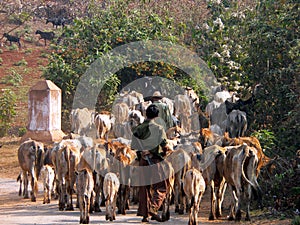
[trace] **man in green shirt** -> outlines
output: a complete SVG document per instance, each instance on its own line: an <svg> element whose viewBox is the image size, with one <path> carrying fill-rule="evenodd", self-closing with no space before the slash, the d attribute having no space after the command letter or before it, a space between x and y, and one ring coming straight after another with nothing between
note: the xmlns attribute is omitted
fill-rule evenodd
<svg viewBox="0 0 300 225"><path fill-rule="evenodd" d="M148 107L146 111L146 115L147 119L133 130L131 148L137 150L137 153L139 162L139 166L149 166L149 170L147 167L147 173L145 174L139 173L139 180L142 185L139 188L139 205L137 215L139 216L143 216L142 222L148 222L148 215L152 216L152 220L153 219L160 222L162 221L160 217L157 212L166 196L167 184L166 180L161 179L157 182L153 182L154 179L162 176L161 171L161 166L159 162L164 161L164 150L166 150L167 140L165 131L163 127L155 122L155 118L157 118L159 113L159 108L153 104ZM150 189L152 189L152 195Z"/></svg>
<svg viewBox="0 0 300 225"><path fill-rule="evenodd" d="M157 106L159 111L159 115L158 116L155 120L157 123L163 126L165 131L166 131L170 128L175 126L170 110L167 104L163 103L161 100L163 97L159 91L156 91L152 94L154 95L150 97L150 99L152 102L152 104Z"/></svg>

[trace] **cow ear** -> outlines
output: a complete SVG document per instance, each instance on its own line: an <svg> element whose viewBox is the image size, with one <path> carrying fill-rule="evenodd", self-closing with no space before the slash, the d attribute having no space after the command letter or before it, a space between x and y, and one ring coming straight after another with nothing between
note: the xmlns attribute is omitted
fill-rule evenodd
<svg viewBox="0 0 300 225"><path fill-rule="evenodd" d="M75 175L78 175L78 171L75 171Z"/></svg>

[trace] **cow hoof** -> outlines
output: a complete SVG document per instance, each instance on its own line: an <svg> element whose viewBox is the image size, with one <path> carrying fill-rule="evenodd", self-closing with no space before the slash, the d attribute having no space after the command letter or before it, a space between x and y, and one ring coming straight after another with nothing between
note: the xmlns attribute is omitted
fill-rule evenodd
<svg viewBox="0 0 300 225"><path fill-rule="evenodd" d="M66 209L66 211L74 211L74 207L71 205L72 206L67 206Z"/></svg>
<svg viewBox="0 0 300 225"><path fill-rule="evenodd" d="M179 215L183 215L184 214L184 210L183 209L179 209L179 213L178 211Z"/></svg>
<svg viewBox="0 0 300 225"><path fill-rule="evenodd" d="M215 220L216 218L212 215L210 215L209 218L209 220Z"/></svg>
<svg viewBox="0 0 300 225"><path fill-rule="evenodd" d="M97 212L101 212L103 211L99 208L95 208L94 211Z"/></svg>
<svg viewBox="0 0 300 225"><path fill-rule="evenodd" d="M234 217L233 216L229 216L228 219L229 221L233 221L234 219Z"/></svg>
<svg viewBox="0 0 300 225"><path fill-rule="evenodd" d="M175 213L178 213L179 211L179 207L177 205L175 208Z"/></svg>
<svg viewBox="0 0 300 225"><path fill-rule="evenodd" d="M36 202L36 198L35 197L31 197L31 201L34 202Z"/></svg>
<svg viewBox="0 0 300 225"><path fill-rule="evenodd" d="M107 215L105 215L105 219L108 220L109 218L109 216Z"/></svg>

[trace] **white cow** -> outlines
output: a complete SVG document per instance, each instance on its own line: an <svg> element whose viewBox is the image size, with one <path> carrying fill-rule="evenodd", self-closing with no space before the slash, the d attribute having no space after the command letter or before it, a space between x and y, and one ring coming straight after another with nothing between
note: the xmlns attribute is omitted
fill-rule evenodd
<svg viewBox="0 0 300 225"><path fill-rule="evenodd" d="M95 124L97 132L96 134L96 138L99 138L108 140L108 137L110 132L113 128L114 122L115 124L115 119L113 115L105 113L100 113L95 116Z"/></svg>
<svg viewBox="0 0 300 225"><path fill-rule="evenodd" d="M231 96L229 92L224 90L223 91L217 92L214 96L214 100L220 103L224 103L227 99L231 98Z"/></svg>
<svg viewBox="0 0 300 225"><path fill-rule="evenodd" d="M116 174L111 172L110 172L106 174L104 178L103 189L104 197L106 201L105 206L106 204L106 217L105 215L106 220L108 220L112 221L116 219L116 208L117 194L119 189L120 183L118 178Z"/></svg>
<svg viewBox="0 0 300 225"><path fill-rule="evenodd" d="M71 118L71 129L73 133L81 135L86 135L91 131L92 127L94 124L94 117L95 113L94 110L90 110L86 108L81 108L83 109L78 108L77 109L73 109L70 116Z"/></svg>
<svg viewBox="0 0 300 225"><path fill-rule="evenodd" d="M44 194L43 204L48 203L50 203L51 198L51 194L54 190L55 178L55 172L53 167L49 165L44 165L41 171L41 176L43 180Z"/></svg>

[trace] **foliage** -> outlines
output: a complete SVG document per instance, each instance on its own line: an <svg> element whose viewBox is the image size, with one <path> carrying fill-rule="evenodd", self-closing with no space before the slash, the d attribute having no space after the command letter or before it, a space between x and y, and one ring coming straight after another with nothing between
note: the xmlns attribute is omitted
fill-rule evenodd
<svg viewBox="0 0 300 225"><path fill-rule="evenodd" d="M260 83L265 91L257 96L256 102L248 113L248 117L250 122L248 128L251 131L268 129L273 132L278 142L278 146L277 151L288 156L294 154L293 152L300 147L299 139L294 137L299 132L299 97L300 93L299 80L299 28L298 24L299 16L299 6L296 1L291 0L282 2L278 0L260 0L255 7L241 8L238 1L233 1L225 5L225 2L212 0L209 4L212 16L204 25L194 30L193 35L194 39L193 43L197 48L199 53L206 61L220 82L225 85L230 89L235 90L242 93L256 84Z"/></svg>
<svg viewBox="0 0 300 225"><path fill-rule="evenodd" d="M276 145L276 139L273 132L265 129L261 129L263 130L259 130L252 133L251 135L255 137L259 140L262 147L268 154L266 155L270 155L274 149Z"/></svg>
<svg viewBox="0 0 300 225"><path fill-rule="evenodd" d="M3 60L0 56L0 65L2 65Z"/></svg>
<svg viewBox="0 0 300 225"><path fill-rule="evenodd" d="M24 57L23 59L19 61L14 63L13 65L18 66L26 66L28 64L26 60L25 59Z"/></svg>
<svg viewBox="0 0 300 225"><path fill-rule="evenodd" d="M0 96L0 137L5 136L8 130L9 129L15 115L16 114L15 109L16 96L14 92L12 90L8 89L2 89L1 92L2 92Z"/></svg>
<svg viewBox="0 0 300 225"><path fill-rule="evenodd" d="M23 79L22 75L18 73L18 72L13 69L11 69L10 74L9 74L2 78L1 82L7 84L16 86L20 84L23 80Z"/></svg>
<svg viewBox="0 0 300 225"><path fill-rule="evenodd" d="M127 2L117 0L112 2L111 6L98 13L94 11L93 18L88 18L78 19L74 21L74 25L65 29L63 36L64 36L63 45L54 53L50 57L50 62L47 69L44 74L44 77L53 81L63 90L63 101L65 109L70 109L77 84L82 76L90 65L96 60L112 49L127 43L143 40L162 40L172 42L177 41L178 30L174 29L171 18L161 18L157 15L146 10L138 11L129 7ZM173 76L179 70L169 65L150 61L148 62L143 62L124 68L116 74L118 76L112 76L108 79L100 98L101 102L99 102L98 107L102 107L107 106L112 103L112 96L125 85L136 78L149 75ZM97 81L91 80L91 85L96 85Z"/></svg>
<svg viewBox="0 0 300 225"><path fill-rule="evenodd" d="M300 216L295 216L295 218L293 219L291 224L294 225L300 225Z"/></svg>
<svg viewBox="0 0 300 225"><path fill-rule="evenodd" d="M299 138L294 137L300 133L299 86L299 54L300 44L298 20L299 5L296 0L260 0L256 2L246 1L223 1L213 0L207 1L207 9L202 1L168 1L124 1L116 0L102 6L90 2L87 7L89 16L73 20L74 25L64 28L61 43L50 57L50 62L43 76L53 81L63 90L63 108L68 111L71 107L76 87L81 77L93 62L114 48L131 42L143 40L163 40L181 45L195 51L209 66L219 81L230 89L238 92L244 97L250 94L254 85L261 83L264 90L258 96L248 113L249 122L248 127L250 133L257 131L264 135L270 135L276 139L275 146L265 138L267 148L271 148L281 155L292 156L296 149L300 148ZM132 81L143 76L156 75L168 78L184 86L188 85L193 87L204 100L204 105L208 101L203 94L203 88L194 82L192 78L179 69L171 65L166 65L160 62L154 62L150 61L138 63L122 69L109 79L99 95L97 108L107 108L112 103L114 94ZM95 79L90 81L96 86Z"/></svg>
<svg viewBox="0 0 300 225"><path fill-rule="evenodd" d="M17 45L13 43L12 45L6 47L11 51L19 49L18 48L18 46Z"/></svg>

